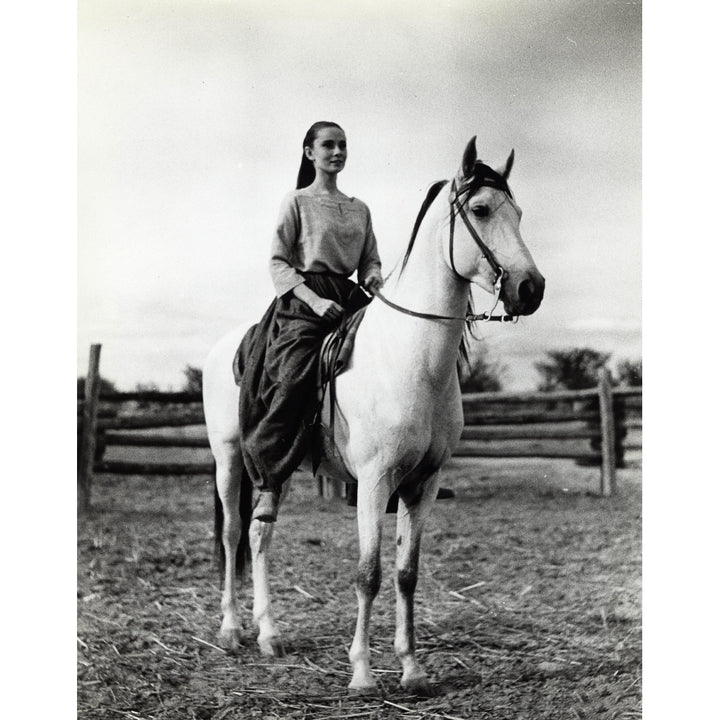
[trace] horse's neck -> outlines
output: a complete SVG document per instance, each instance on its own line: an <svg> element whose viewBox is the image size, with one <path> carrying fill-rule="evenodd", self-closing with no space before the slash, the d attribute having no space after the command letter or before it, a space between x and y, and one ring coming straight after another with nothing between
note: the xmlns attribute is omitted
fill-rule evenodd
<svg viewBox="0 0 720 720"><path fill-rule="evenodd" d="M428 210L419 228L412 250L402 271L397 267L391 275L389 288L398 301L413 302L415 309L436 314L453 315L464 312L468 300L469 285L459 280L448 266L444 255L448 252L449 220L449 205L447 189L443 189Z"/></svg>
<svg viewBox="0 0 720 720"><path fill-rule="evenodd" d="M443 254L444 245L446 241L448 212L443 193L431 207L418 232L413 249L404 269L397 268L387 283L384 294L395 303L417 312L463 318L467 308L469 285L458 280L448 267ZM390 313L397 315L392 322L397 339L409 344L413 349L413 362L423 365L426 370L439 378L454 372L464 327L461 321L418 320L388 308Z"/></svg>

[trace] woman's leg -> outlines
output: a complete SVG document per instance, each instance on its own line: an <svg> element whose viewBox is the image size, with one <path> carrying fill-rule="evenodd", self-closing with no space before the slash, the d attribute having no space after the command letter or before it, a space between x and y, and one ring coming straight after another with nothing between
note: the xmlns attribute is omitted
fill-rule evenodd
<svg viewBox="0 0 720 720"><path fill-rule="evenodd" d="M338 324L317 316L306 304L291 295L276 300L273 318L255 338L255 342L264 342L263 353L253 369L257 376L254 389L245 398L246 415L253 416L253 423L242 423L244 452L248 457L247 466L254 483L261 493L254 514L257 519L273 521L277 513L278 499L283 484L298 467L308 452L311 436L311 427L318 403L318 373L319 353L323 340ZM368 301L357 286L343 277L312 276L305 279L309 286L321 296L331 298L353 312ZM241 415L244 401L241 397Z"/></svg>

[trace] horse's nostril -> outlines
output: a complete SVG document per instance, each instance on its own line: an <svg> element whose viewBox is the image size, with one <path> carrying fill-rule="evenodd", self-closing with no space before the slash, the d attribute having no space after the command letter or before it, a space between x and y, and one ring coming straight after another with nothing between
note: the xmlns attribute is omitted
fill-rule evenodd
<svg viewBox="0 0 720 720"><path fill-rule="evenodd" d="M540 275L528 275L517 285L517 297L521 314L531 314L539 307L543 299L545 283L544 278Z"/></svg>
<svg viewBox="0 0 720 720"><path fill-rule="evenodd" d="M533 298L535 291L535 287L533 281L530 279L526 279L521 281L518 287L518 294L520 301L527 302Z"/></svg>

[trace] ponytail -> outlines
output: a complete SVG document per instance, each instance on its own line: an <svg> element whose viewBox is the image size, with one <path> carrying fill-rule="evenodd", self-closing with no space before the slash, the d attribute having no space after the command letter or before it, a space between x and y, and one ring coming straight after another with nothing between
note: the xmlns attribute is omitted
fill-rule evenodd
<svg viewBox="0 0 720 720"><path fill-rule="evenodd" d="M311 126L308 130L303 141L303 153L296 183L296 189L300 189L309 186L314 180L316 175L314 165L306 156L304 152L304 147L311 147L319 131L329 127L335 127L343 130L337 123L326 121L318 121Z"/></svg>
<svg viewBox="0 0 720 720"><path fill-rule="evenodd" d="M314 181L316 173L313 163L307 158L303 151L302 158L297 178L296 189L300 189L309 186Z"/></svg>

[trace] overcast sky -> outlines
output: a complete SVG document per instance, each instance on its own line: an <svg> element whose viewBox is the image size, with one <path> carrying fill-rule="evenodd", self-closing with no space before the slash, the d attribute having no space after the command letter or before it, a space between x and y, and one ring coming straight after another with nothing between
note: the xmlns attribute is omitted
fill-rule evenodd
<svg viewBox="0 0 720 720"><path fill-rule="evenodd" d="M163 388L182 386L184 365L200 365L214 340L237 323L257 321L273 295L267 267L270 236L282 196L294 186L304 133L311 123L322 118L341 123L348 135L349 159L338 185L369 204L385 269L389 270L403 250L427 185L455 173L468 138L477 134L479 156L491 165L502 164L513 147L517 155L511 185L523 210L522 234L548 284L541 310L514 326L481 328L490 354L505 366L508 388L535 387L533 365L548 348L585 346L613 353L613 360L641 357L641 6L636 3L587 0L451 0L447 2L217 1L80 0L78 32L78 375L85 375L89 343L102 342L102 373L124 390L151 381ZM486 307L487 295L477 294L477 307Z"/></svg>

